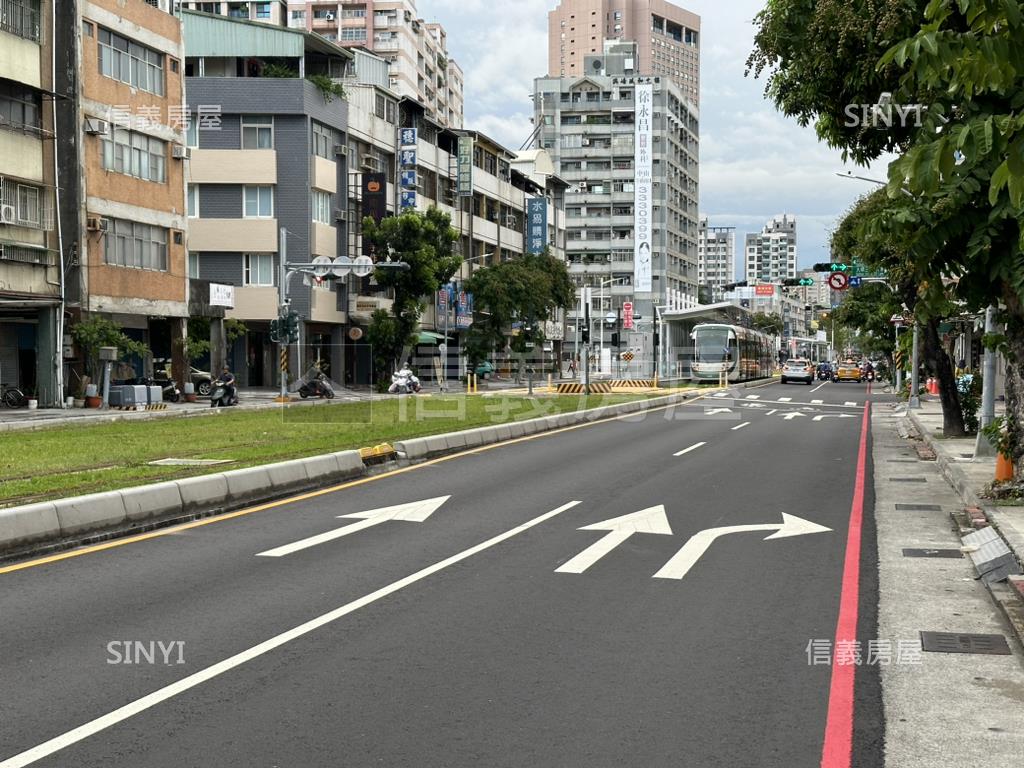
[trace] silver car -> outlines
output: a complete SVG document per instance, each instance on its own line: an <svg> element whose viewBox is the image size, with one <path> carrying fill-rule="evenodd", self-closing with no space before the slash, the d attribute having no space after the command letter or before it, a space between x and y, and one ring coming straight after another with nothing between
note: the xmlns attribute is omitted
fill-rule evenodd
<svg viewBox="0 0 1024 768"><path fill-rule="evenodd" d="M781 375L781 382L784 384L790 381L802 381L809 385L813 383L814 377L814 367L808 360L802 359L791 359L786 361L783 367Z"/></svg>

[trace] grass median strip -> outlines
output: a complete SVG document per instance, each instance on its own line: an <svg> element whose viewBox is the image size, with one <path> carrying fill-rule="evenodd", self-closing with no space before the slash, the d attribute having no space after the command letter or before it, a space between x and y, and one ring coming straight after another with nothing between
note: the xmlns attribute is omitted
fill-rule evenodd
<svg viewBox="0 0 1024 768"><path fill-rule="evenodd" d="M0 507L109 490L362 447L647 398L639 395L577 395L536 398L513 396L488 399L459 396L375 400L371 403L322 404L310 408L256 411L232 410L189 418L127 421L96 425L69 425L24 432L0 433ZM230 463L209 466L153 465L149 463L164 458L222 460Z"/></svg>

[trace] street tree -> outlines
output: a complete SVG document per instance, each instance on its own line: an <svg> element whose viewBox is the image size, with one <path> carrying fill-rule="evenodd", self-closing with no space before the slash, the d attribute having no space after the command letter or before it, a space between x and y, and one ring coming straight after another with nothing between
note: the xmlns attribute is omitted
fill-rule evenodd
<svg viewBox="0 0 1024 768"><path fill-rule="evenodd" d="M408 211L398 216L383 218L379 224L370 217L365 218L363 224L364 242L376 256L378 261L389 258L408 264L408 269L377 269L374 276L378 285L391 289L393 297L391 316L395 322L383 326L383 315L375 312L368 334L374 347L375 372L378 381L382 381L389 368L396 366L403 352L413 341L424 306L425 297L432 296L455 274L461 263L461 256L453 251L459 233L451 226L450 216L432 206L426 212ZM382 326L375 330L374 323Z"/></svg>
<svg viewBox="0 0 1024 768"><path fill-rule="evenodd" d="M465 283L466 290L473 294L476 317L467 338L466 350L471 369L499 349L503 349L513 322L520 321L527 332L514 336L511 345L514 352L525 353L527 343L543 342L542 324L551 318L556 310L572 305L575 294L565 263L553 256L546 250L541 254L526 254L515 259L479 269Z"/></svg>
<svg viewBox="0 0 1024 768"><path fill-rule="evenodd" d="M770 313L758 312L751 315L751 323L752 327L770 335L781 336L784 329L784 324L781 316L777 313Z"/></svg>

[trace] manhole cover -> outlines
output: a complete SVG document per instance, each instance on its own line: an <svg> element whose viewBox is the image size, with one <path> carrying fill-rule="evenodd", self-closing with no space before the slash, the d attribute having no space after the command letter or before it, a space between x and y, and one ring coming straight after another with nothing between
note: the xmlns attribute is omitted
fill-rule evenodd
<svg viewBox="0 0 1024 768"><path fill-rule="evenodd" d="M892 482L909 482L922 483L927 482L927 479L923 477L894 477L888 479Z"/></svg>
<svg viewBox="0 0 1024 768"><path fill-rule="evenodd" d="M961 653L995 655L1011 655L1011 651L1004 636L995 634L970 634L920 631L921 642L923 651L946 653Z"/></svg>
<svg viewBox="0 0 1024 768"><path fill-rule="evenodd" d="M931 504L895 503L895 510L916 511L941 511L942 509L941 505Z"/></svg>
<svg viewBox="0 0 1024 768"><path fill-rule="evenodd" d="M226 463L230 463L234 460L215 460L193 459L167 458L148 462L150 465L163 466L208 466Z"/></svg>
<svg viewBox="0 0 1024 768"><path fill-rule="evenodd" d="M958 549L932 549L910 548L905 548L901 551L905 557L920 557L943 558L963 558L963 553Z"/></svg>

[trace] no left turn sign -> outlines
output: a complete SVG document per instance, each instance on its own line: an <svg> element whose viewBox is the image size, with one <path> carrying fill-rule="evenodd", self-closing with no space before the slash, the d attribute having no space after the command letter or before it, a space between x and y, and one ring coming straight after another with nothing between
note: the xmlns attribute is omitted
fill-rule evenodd
<svg viewBox="0 0 1024 768"><path fill-rule="evenodd" d="M841 272L835 272L829 275L828 282L829 286L834 290L840 290L838 291L846 290L849 286L849 280L846 274Z"/></svg>

